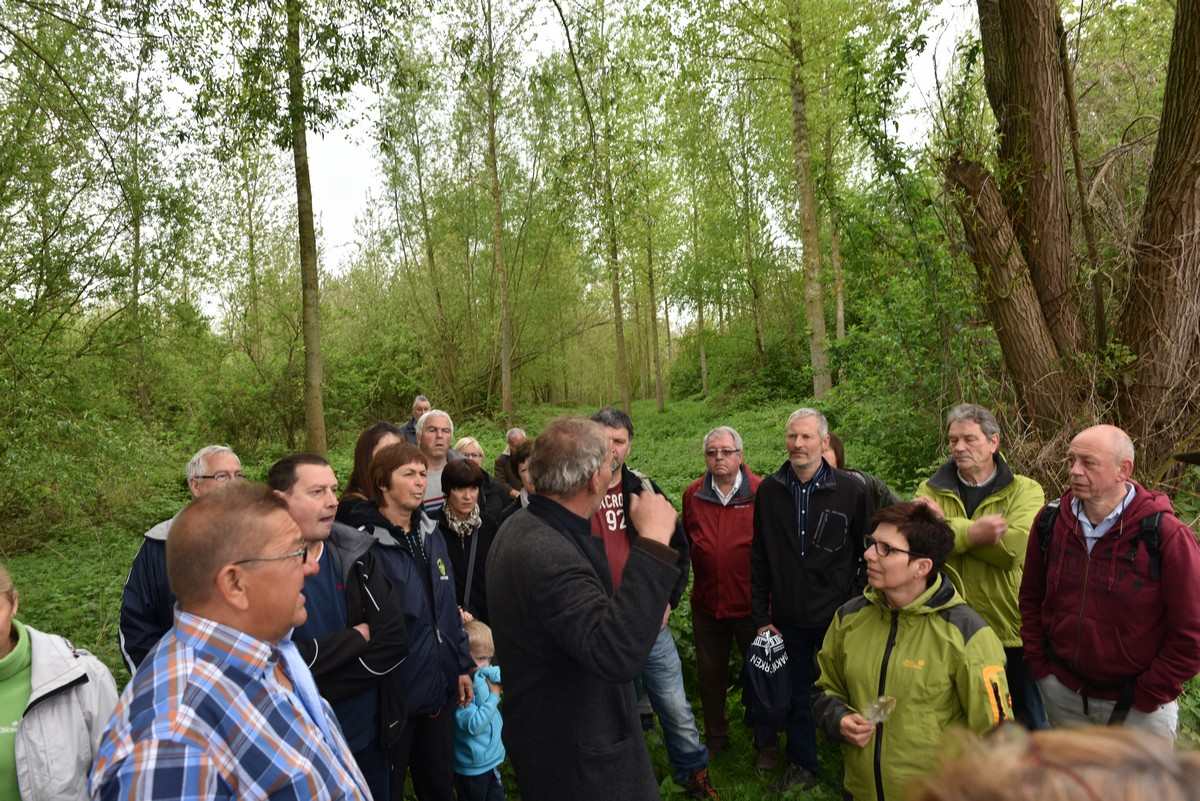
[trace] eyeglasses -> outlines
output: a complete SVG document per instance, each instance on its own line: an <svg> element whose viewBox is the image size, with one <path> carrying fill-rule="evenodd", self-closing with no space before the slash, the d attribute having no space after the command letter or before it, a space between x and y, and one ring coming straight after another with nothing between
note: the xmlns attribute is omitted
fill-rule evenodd
<svg viewBox="0 0 1200 801"><path fill-rule="evenodd" d="M244 480L245 476L243 472L239 470L234 472L222 471L212 474L204 474L195 476L196 479L211 479L220 482L227 482L233 480Z"/></svg>
<svg viewBox="0 0 1200 801"><path fill-rule="evenodd" d="M306 564L309 550L309 547L306 543L303 547L296 551L277 556L263 557L255 557L239 560L231 564L237 565L255 562L278 561L299 557L301 564Z"/></svg>
<svg viewBox="0 0 1200 801"><path fill-rule="evenodd" d="M729 458L742 451L740 449L724 448L711 448L704 451L707 458L714 458L718 457L723 458Z"/></svg>
<svg viewBox="0 0 1200 801"><path fill-rule="evenodd" d="M889 556L893 553L900 553L905 554L911 557L923 557L926 555L920 553L899 548L878 540L872 536L868 536L864 539L868 550L874 547L879 556L885 558Z"/></svg>

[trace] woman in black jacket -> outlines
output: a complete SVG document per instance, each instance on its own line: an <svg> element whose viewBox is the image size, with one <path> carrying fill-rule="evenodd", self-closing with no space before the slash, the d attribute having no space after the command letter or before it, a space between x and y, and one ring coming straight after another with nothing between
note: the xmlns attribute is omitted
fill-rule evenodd
<svg viewBox="0 0 1200 801"><path fill-rule="evenodd" d="M442 484L446 497L446 504L439 513L438 526L445 541L451 562L456 585L456 594L460 608L467 614L486 623L488 618L485 576L485 564L496 530L495 523L481 513L480 496L485 477L480 467L469 459L448 462L442 476Z"/></svg>

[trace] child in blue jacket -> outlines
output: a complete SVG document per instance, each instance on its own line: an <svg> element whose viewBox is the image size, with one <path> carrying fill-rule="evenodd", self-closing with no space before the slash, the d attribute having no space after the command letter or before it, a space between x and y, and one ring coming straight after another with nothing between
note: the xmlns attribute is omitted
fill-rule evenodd
<svg viewBox="0 0 1200 801"><path fill-rule="evenodd" d="M499 667L491 664L495 652L491 629L479 620L471 620L464 625L468 637L470 654L476 665L473 675L474 700L456 711L455 754L455 786L459 801L504 801L505 795L498 767L505 759L505 751L501 740L502 722L499 705L502 688Z"/></svg>

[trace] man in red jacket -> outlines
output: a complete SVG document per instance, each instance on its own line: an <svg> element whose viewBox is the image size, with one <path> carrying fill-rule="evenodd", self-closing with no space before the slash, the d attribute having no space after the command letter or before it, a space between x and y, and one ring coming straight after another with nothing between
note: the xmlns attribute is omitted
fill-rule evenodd
<svg viewBox="0 0 1200 801"><path fill-rule="evenodd" d="M1042 509L1031 533L1019 597L1026 662L1044 698L1051 725L1121 724L1145 728L1172 740L1176 733L1180 687L1200 670L1200 550L1194 535L1175 515L1168 497L1133 483L1134 447L1128 435L1116 427L1104 425L1088 428L1075 437L1069 448L1070 487L1057 504Z"/></svg>
<svg viewBox="0 0 1200 801"><path fill-rule="evenodd" d="M726 693L729 682L729 654L731 640L735 642L743 658L756 633L750 607L750 554L753 531L754 496L761 480L742 464L742 439L736 430L723 425L710 431L702 442L708 471L685 490L683 497L683 526L690 540L694 580L691 598L694 635L707 746L711 754L728 748L728 724L725 712Z"/></svg>

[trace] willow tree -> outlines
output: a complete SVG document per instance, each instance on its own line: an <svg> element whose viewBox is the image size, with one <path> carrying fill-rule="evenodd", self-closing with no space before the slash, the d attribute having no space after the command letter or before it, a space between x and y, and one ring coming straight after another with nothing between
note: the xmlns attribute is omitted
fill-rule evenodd
<svg viewBox="0 0 1200 801"><path fill-rule="evenodd" d="M1194 167L1200 156L1200 24L1200 1L1188 0L1176 4L1160 125L1138 228L1121 271L1129 286L1115 319L1114 342L1102 353L1088 337L1083 309L1093 308L1077 267L1088 260L1077 254L1069 203L1074 187L1066 178L1069 143L1065 108L1075 103L1070 61L1061 57L1059 5L1051 0L978 0L985 90L997 123L996 169L989 169L980 158L960 150L945 159L945 178L954 191L970 254L986 294L986 305L1027 418L1047 437L1111 413L1133 435L1152 470L1180 440L1195 442L1198 386L1194 375L1200 356L1200 258L1195 239L1200 228L1200 180ZM1120 376L1108 390L1093 383L1095 363L1114 362ZM1103 333L1108 321L1100 319L1092 329Z"/></svg>

